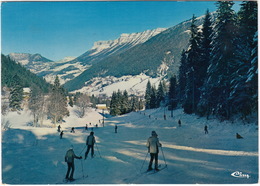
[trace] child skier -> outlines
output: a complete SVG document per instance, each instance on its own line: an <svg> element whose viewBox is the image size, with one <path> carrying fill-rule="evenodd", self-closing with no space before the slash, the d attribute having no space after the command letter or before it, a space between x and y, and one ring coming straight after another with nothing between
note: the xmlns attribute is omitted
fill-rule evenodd
<svg viewBox="0 0 260 186"><path fill-rule="evenodd" d="M81 155L80 157L76 156L73 150L73 146L71 146L69 150L66 152L65 159L65 163L66 161L68 166L67 173L65 179L68 180L72 181L74 180L73 176L75 168L74 162L74 158L78 159L82 159ZM70 177L69 175L70 173Z"/></svg>
<svg viewBox="0 0 260 186"><path fill-rule="evenodd" d="M93 130L87 138L86 143L87 147L88 145L87 150L85 154L85 158L83 159L86 159L91 148L91 156L93 159L94 155L94 145L96 141L95 140L94 134Z"/></svg>
<svg viewBox="0 0 260 186"><path fill-rule="evenodd" d="M148 138L146 146L148 147L148 151L150 154L150 161L148 169L148 171L152 170L152 167L153 161L155 158L155 169L156 171L160 170L158 168L158 159L159 147L161 147L162 146L157 137L158 136L155 131L152 131L151 136L152 134L152 136Z"/></svg>

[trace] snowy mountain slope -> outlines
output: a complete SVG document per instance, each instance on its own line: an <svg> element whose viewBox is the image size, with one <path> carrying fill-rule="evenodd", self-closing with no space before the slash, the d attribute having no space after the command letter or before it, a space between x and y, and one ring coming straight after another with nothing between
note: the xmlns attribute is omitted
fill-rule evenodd
<svg viewBox="0 0 260 186"><path fill-rule="evenodd" d="M99 128L94 128L97 144L95 151L95 158L89 158L85 160L75 160L75 175L76 181L70 184L185 184L205 183L226 184L233 184L258 183L258 132L254 124L243 124L237 120L233 123L227 122L220 122L214 119L208 120L192 115L186 115L180 110L173 111L173 118L169 118L170 112L166 110L167 120L163 120L164 109L148 110L116 117L106 118L104 127L98 122L102 117L99 110L90 110L86 117L79 119L76 114L76 107L70 108L71 114L61 126L64 131L64 138L60 139L57 129L47 127L47 120L44 128L35 128L25 125L33 120L24 112L19 115L12 113L2 118L10 121L12 128L6 131L2 131L2 182L9 184L63 184L62 180L65 176L67 168L64 158L67 149L73 144L76 155L84 156L86 138L90 131L84 131L85 124L90 122L99 124ZM159 155L159 163L162 167L167 163L167 168L153 175L140 174L147 169L149 156L145 144L152 130L156 131L162 144ZM237 172L250 177L237 178L230 174ZM209 128L209 134L204 134L203 128L206 123ZM241 134L245 139L236 139L235 133ZM118 133L114 133L114 125L118 124ZM76 128L74 133L69 133L72 126ZM178 126L177 122L180 118L183 126Z"/></svg>
<svg viewBox="0 0 260 186"><path fill-rule="evenodd" d="M61 60L53 62L45 58L38 54L13 53L9 54L11 58L20 63L34 73L40 76L43 76L47 81L52 83L57 75L60 77L62 84L78 76L79 75L93 64L109 56L115 55L125 51L132 47L142 43L154 36L165 30L164 28L158 28L158 29L143 31L145 32L127 34L123 34L118 38L114 40L105 41L101 41L95 42L93 47L88 51L77 58L73 57L66 57Z"/></svg>
<svg viewBox="0 0 260 186"><path fill-rule="evenodd" d="M93 47L85 53L74 59L65 62L55 66L52 66L52 71L45 71L46 75L45 74L46 81L53 82L57 74L60 77L62 85L63 84L72 79L78 76L83 72L89 68L90 68L92 64L98 63L99 61L111 56L124 52L133 47L146 41L152 37L156 35L165 30L165 29L161 28L156 29L144 31L145 32L127 34L123 34L118 38L114 40L105 41L101 41L95 42Z"/></svg>
<svg viewBox="0 0 260 186"><path fill-rule="evenodd" d="M131 76L132 75L127 76L123 76L119 78L115 77L108 76L103 78L101 77L92 78L90 81L86 82L86 86L85 86L81 89L74 91L74 93L78 92L85 93L98 96L100 94L106 94L107 96L111 96L114 91L116 91L121 90L121 91L125 90L127 91L129 95L133 94L137 96L141 96L141 97L145 95L145 92L148 81L150 81L152 85L158 86L163 77L152 78L144 74L139 74L141 75Z"/></svg>
<svg viewBox="0 0 260 186"><path fill-rule="evenodd" d="M173 75L178 75L181 53L183 49L187 49L190 35L187 31L190 27L191 21L189 20L183 22L164 31L150 38L150 39L143 43L136 45L124 52L110 56L106 56L106 58L102 59L97 63L93 63L93 65L81 74L70 81L66 82L64 86L70 91L78 90L85 86L87 81L91 81L92 77L101 77L105 78L110 76L119 78L123 76L127 76L130 75L134 76L139 75L143 73L151 77L155 78L164 75L167 79ZM197 24L201 25L203 20L202 17L198 19Z"/></svg>
<svg viewBox="0 0 260 186"><path fill-rule="evenodd" d="M21 53L10 53L8 56L13 60L19 63L34 73L38 74L37 73L37 72L45 69L49 67L51 62L53 62L53 61L48 59L44 57L39 54L35 54Z"/></svg>
<svg viewBox="0 0 260 186"><path fill-rule="evenodd" d="M34 64L45 63L52 62L52 61L44 57L39 54L35 54L21 53L11 53L10 52L9 57L12 59L19 62L20 63L25 66L32 66Z"/></svg>
<svg viewBox="0 0 260 186"><path fill-rule="evenodd" d="M54 82L56 76L58 75L60 79L60 82L63 84L67 81L72 79L80 74L88 68L89 68L89 65L82 65L81 63L77 62L73 64L68 62L74 59L76 58L74 57L65 57L65 58L58 61L52 61L47 59L43 57L39 54L35 54L17 53L11 53L9 55L12 59L21 64L32 72L41 77L44 77L47 82L52 83Z"/></svg>

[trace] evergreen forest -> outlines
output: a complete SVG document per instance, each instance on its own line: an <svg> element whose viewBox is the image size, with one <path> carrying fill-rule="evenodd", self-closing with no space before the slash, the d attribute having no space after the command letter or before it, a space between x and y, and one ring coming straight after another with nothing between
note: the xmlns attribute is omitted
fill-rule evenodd
<svg viewBox="0 0 260 186"><path fill-rule="evenodd" d="M168 96L168 104L172 110L178 106L183 107L185 113L190 114L194 113L203 116L208 116L213 115L217 117L221 120L228 120L239 114L242 119L246 119L251 114L257 112L258 88L257 86L258 82L258 54L257 50L258 46L257 21L257 2L253 1L244 1L241 5L241 10L237 13L232 9L234 2L230 1L221 1L216 3L217 7L216 18L213 22L210 14L207 10L204 20L203 26L201 30L195 25L196 17L193 15L190 33L189 46L187 50L183 50L181 56L179 73L178 77L171 77L170 82ZM158 98L154 99L154 89L148 82L146 90L146 104L148 108L159 107Z"/></svg>

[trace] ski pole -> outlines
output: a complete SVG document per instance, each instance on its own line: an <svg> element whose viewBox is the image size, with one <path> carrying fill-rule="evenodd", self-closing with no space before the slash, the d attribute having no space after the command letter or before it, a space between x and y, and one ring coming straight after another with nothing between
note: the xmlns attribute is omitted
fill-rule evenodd
<svg viewBox="0 0 260 186"><path fill-rule="evenodd" d="M97 144L95 145L100 157L101 159L101 157Z"/></svg>
<svg viewBox="0 0 260 186"><path fill-rule="evenodd" d="M167 165L164 154L162 146L161 149L163 157L165 164L166 168L167 166Z"/></svg>
<svg viewBox="0 0 260 186"><path fill-rule="evenodd" d="M86 145L80 153L80 156L84 150L86 147Z"/></svg>
<svg viewBox="0 0 260 186"><path fill-rule="evenodd" d="M83 179L85 177L84 174L84 170L82 160L81 158L81 163L82 169Z"/></svg>
<svg viewBox="0 0 260 186"><path fill-rule="evenodd" d="M147 155L148 157L148 151L145 158L145 160L144 160L142 165L140 171L140 173L142 169L144 165L144 164L146 161Z"/></svg>

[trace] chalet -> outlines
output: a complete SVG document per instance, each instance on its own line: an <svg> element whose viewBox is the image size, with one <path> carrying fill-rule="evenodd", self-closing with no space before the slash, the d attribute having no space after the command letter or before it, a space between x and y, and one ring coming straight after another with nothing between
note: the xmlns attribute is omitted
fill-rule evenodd
<svg viewBox="0 0 260 186"><path fill-rule="evenodd" d="M97 104L96 107L97 109L106 110L107 110L107 108L106 104Z"/></svg>

